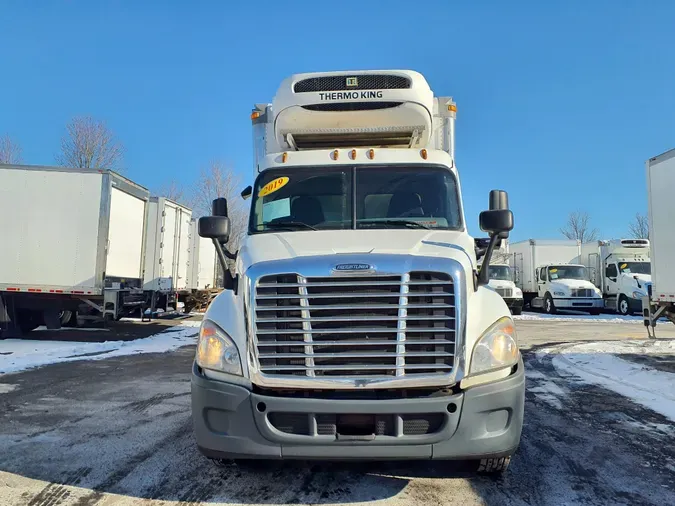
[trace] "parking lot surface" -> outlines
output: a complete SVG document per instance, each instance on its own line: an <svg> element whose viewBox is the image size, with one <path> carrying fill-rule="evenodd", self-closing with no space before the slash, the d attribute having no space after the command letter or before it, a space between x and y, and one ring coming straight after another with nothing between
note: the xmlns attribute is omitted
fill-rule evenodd
<svg viewBox="0 0 675 506"><path fill-rule="evenodd" d="M195 346L184 346L168 353L150 353L59 363L0 377L0 505L60 506L196 504L382 504L393 505L460 504L539 505L578 504L675 505L675 427L666 413L620 393L609 383L598 385L557 366L557 357L572 343L642 339L647 335L641 324L522 319L517 324L528 376L524 427L521 445L504 478L477 476L460 463L442 462L358 463L285 462L265 470L252 471L232 465L218 469L197 452L191 428L189 372ZM668 375L672 373L669 355L627 355L620 361ZM661 324L662 337L675 337L675 330ZM589 364L603 353L583 352Z"/></svg>

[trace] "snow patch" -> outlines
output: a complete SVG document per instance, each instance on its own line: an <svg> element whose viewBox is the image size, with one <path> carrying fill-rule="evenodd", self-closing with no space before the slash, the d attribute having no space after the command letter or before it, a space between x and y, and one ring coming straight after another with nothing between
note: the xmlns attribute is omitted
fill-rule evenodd
<svg viewBox="0 0 675 506"><path fill-rule="evenodd" d="M7 339L2 341L3 355L0 355L0 374L13 373L50 364L80 360L100 360L114 357L147 353L162 353L172 351L180 347L195 344L198 333L199 321L184 321L180 324L146 338L129 341L108 341L100 343Z"/></svg>
<svg viewBox="0 0 675 506"><path fill-rule="evenodd" d="M639 316L605 315L591 315L582 313L570 312L569 314L559 313L555 315L550 315L542 313L524 313L520 315L512 315L513 320L533 321L537 320L556 321L579 322L608 323L636 323L643 324L643 319Z"/></svg>
<svg viewBox="0 0 675 506"><path fill-rule="evenodd" d="M18 385L14 384L0 383L0 394L5 394L11 392L16 389Z"/></svg>
<svg viewBox="0 0 675 506"><path fill-rule="evenodd" d="M629 398L637 403L663 415L671 420L675 421L675 374L653 369L645 365L625 360L616 355L624 353L655 354L675 354L675 341L614 341L587 343L544 349L542 353L553 354L552 362L555 368L566 377L575 378L580 381L601 386Z"/></svg>

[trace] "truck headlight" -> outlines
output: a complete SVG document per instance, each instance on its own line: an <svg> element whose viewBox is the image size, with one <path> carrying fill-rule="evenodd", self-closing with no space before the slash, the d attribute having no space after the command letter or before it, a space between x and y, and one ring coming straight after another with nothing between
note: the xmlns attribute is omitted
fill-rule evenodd
<svg viewBox="0 0 675 506"><path fill-rule="evenodd" d="M523 297L522 290L518 288L515 288L513 292L516 299L517 298L521 298Z"/></svg>
<svg viewBox="0 0 675 506"><path fill-rule="evenodd" d="M645 293L641 291L633 291L632 296L635 299L640 299L646 296L646 293Z"/></svg>
<svg viewBox="0 0 675 506"><path fill-rule="evenodd" d="M485 331L474 347L472 354L470 370L470 374L475 374L482 373L497 369L506 367L517 363L519 354L517 342L517 337L514 324L511 318L503 317Z"/></svg>
<svg viewBox="0 0 675 506"><path fill-rule="evenodd" d="M229 336L213 322L209 320L204 320L200 328L199 337L195 358L196 362L201 368L214 370L236 375L242 375L242 371L241 362L237 347Z"/></svg>
<svg viewBox="0 0 675 506"><path fill-rule="evenodd" d="M555 291L553 292L554 296L565 296L565 292L559 291Z"/></svg>
<svg viewBox="0 0 675 506"><path fill-rule="evenodd" d="M601 290L596 287L595 289L594 287L594 292L597 297L602 297L602 293Z"/></svg>

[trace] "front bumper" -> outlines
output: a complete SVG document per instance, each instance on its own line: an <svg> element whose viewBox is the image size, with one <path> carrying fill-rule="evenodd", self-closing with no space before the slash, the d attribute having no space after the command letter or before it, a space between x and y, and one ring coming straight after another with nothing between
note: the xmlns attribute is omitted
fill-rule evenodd
<svg viewBox="0 0 675 506"><path fill-rule="evenodd" d="M509 308L511 309L516 308L523 308L523 298L504 298L504 300Z"/></svg>
<svg viewBox="0 0 675 506"><path fill-rule="evenodd" d="M554 303L557 309L577 309L581 310L588 309L600 309L604 307L604 300L601 298L591 298L576 297L572 298L554 298Z"/></svg>
<svg viewBox="0 0 675 506"><path fill-rule="evenodd" d="M308 459L336 460L453 459L473 459L505 456L511 454L519 444L523 421L525 376L522 358L509 377L489 384L473 387L456 394L422 398L378 400L337 400L333 399L277 397L255 393L241 386L207 379L193 365L192 384L192 415L198 447L203 454L211 458ZM318 435L316 428L317 415L375 415L403 417L423 413L444 417L436 432L418 435L387 435L366 437L331 435ZM279 430L269 419L272 413L292 414L309 417L312 435L293 434Z"/></svg>

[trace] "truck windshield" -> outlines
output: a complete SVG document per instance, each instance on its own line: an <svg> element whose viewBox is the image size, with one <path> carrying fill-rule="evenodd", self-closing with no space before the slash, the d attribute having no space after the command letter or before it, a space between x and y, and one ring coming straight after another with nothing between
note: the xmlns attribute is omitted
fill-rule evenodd
<svg viewBox="0 0 675 506"><path fill-rule="evenodd" d="M648 262L619 262L619 269L621 273L626 274L640 274L651 275L651 264Z"/></svg>
<svg viewBox="0 0 675 506"><path fill-rule="evenodd" d="M549 276L549 280L554 281L560 279L588 280L587 268L580 266L559 265L561 266L552 266L548 268Z"/></svg>
<svg viewBox="0 0 675 506"><path fill-rule="evenodd" d="M253 192L252 209L249 228L251 233L311 230L416 228L454 230L461 229L462 224L457 184L453 173L442 166L369 166L315 167L292 167L266 170L257 178Z"/></svg>
<svg viewBox="0 0 675 506"><path fill-rule="evenodd" d="M510 268L508 266L498 265L491 265L489 268L489 279L502 280L512 280Z"/></svg>

